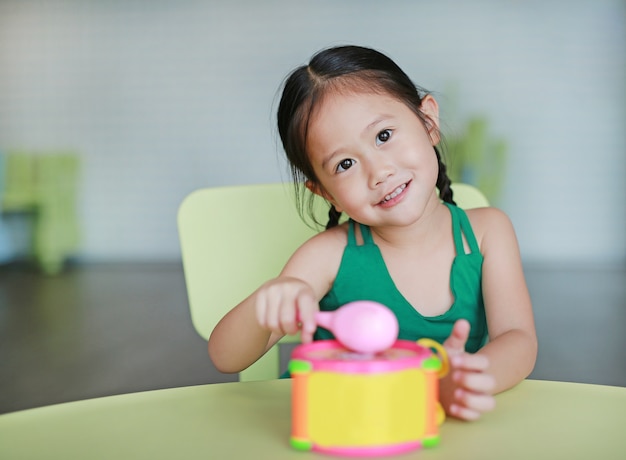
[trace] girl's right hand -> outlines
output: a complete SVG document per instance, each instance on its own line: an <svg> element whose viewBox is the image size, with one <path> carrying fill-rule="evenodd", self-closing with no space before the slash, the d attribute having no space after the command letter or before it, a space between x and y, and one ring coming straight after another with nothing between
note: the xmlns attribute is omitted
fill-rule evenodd
<svg viewBox="0 0 626 460"><path fill-rule="evenodd" d="M495 386L495 377L489 373L489 359L485 356L478 353L474 354L465 352L465 346L469 337L470 325L466 319L457 320L449 337L444 343L450 362L450 370L447 376L440 381L440 401L446 413L455 417L466 420L476 420L485 412L493 410L495 406L495 400L493 394L493 390Z"/></svg>
<svg viewBox="0 0 626 460"><path fill-rule="evenodd" d="M306 343L311 342L316 328L315 315L319 308L314 292L310 285L298 278L290 277L279 277L265 283L257 290L256 299L256 313L259 324L264 328L281 335L292 335L301 330L301 342Z"/></svg>

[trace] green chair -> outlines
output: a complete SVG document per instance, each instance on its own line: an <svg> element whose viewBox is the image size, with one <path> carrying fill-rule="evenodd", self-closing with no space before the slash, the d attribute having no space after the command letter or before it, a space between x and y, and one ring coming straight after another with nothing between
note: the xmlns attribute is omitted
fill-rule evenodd
<svg viewBox="0 0 626 460"><path fill-rule="evenodd" d="M54 275L62 270L65 260L77 252L80 241L79 218L77 208L79 194L78 189L80 169L79 155L71 152L47 152L41 155L22 152L11 152L3 156L4 169L0 205L0 213L25 213L32 218L32 246L28 255L34 257L45 274Z"/></svg>
<svg viewBox="0 0 626 460"><path fill-rule="evenodd" d="M226 313L267 280L277 276L292 253L306 240L318 231L303 222L296 208L293 183L232 186L200 189L189 194L181 203L178 214L178 226L183 266L192 321L199 335L207 340L216 324ZM276 345L250 367L240 373L240 380L244 381L272 379L279 377L279 350ZM479 190L465 184L453 184L455 200L461 208L487 206L488 202ZM314 211L319 221L326 222L327 209L322 199L314 198ZM298 342L298 336L286 336L279 343Z"/></svg>

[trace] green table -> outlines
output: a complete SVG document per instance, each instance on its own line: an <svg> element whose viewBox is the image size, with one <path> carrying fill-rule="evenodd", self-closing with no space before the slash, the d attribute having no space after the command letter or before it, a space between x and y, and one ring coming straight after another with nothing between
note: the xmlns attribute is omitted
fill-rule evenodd
<svg viewBox="0 0 626 460"><path fill-rule="evenodd" d="M313 459L330 457L319 454L293 451L289 446L291 380L274 380L258 382L213 384L122 395L62 404L7 414L0 416L0 459L201 459L205 460L224 459ZM441 428L441 443L436 447L394 457L398 459L503 459L610 459L626 458L626 388L595 385L526 380L513 389L497 396L497 409L476 422L469 423L448 419Z"/></svg>

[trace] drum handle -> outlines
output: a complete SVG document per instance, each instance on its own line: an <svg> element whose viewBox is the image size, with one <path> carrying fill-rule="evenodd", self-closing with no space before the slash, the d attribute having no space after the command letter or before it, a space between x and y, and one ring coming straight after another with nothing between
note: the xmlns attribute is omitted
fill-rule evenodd
<svg viewBox="0 0 626 460"><path fill-rule="evenodd" d="M417 341L418 344L426 348L433 350L438 357L441 363L441 367L437 374L438 378L443 378L449 371L449 359L444 347L434 340L427 338L422 338ZM439 401L437 401L436 410L436 421L437 425L441 425L446 420L445 412Z"/></svg>
<svg viewBox="0 0 626 460"><path fill-rule="evenodd" d="M444 347L436 341L429 338L422 338L417 341L418 344L426 348L433 350L441 362L441 367L437 374L439 378L443 378L449 371L449 362L447 353Z"/></svg>

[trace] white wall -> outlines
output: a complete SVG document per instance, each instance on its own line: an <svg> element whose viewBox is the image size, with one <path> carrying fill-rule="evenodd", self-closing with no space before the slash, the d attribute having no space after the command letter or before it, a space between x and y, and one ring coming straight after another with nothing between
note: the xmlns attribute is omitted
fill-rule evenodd
<svg viewBox="0 0 626 460"><path fill-rule="evenodd" d="M454 120L446 120L446 88L456 87L460 115L487 114L493 135L506 137L510 148L506 186L500 205L514 220L525 260L543 262L623 262L626 258L626 49L625 6L621 0L499 2L495 0L471 1L356 0L174 1L3 0L0 4L0 150L18 149L43 150L70 148L82 154L83 168L80 202L84 236L82 256L86 260L153 259L178 259L179 251L175 220L177 207L185 195L198 187L288 179L273 126L277 90L283 77L321 47L346 43L363 44L388 52L418 84L434 91L444 107L443 119L454 129Z"/></svg>

